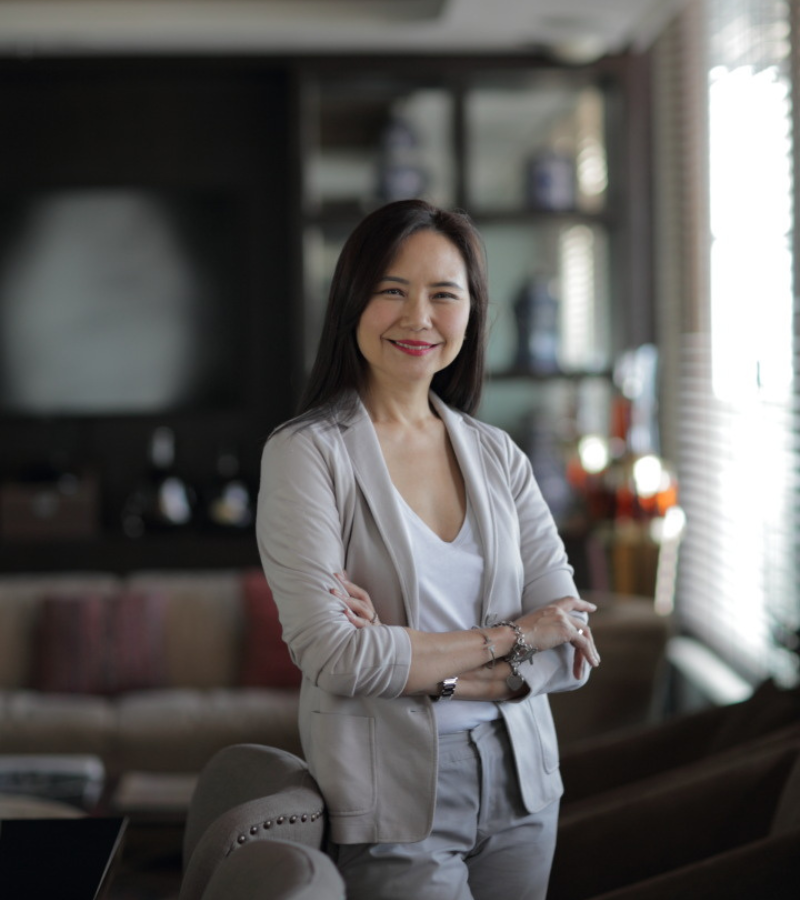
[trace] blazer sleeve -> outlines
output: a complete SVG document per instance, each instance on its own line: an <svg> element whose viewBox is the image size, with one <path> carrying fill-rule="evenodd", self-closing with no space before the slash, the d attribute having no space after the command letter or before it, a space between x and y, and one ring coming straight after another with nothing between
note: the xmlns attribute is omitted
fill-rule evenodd
<svg viewBox="0 0 800 900"><path fill-rule="evenodd" d="M518 514L520 529L520 547L524 576L522 603L523 614L565 597L580 597L573 579L573 571L552 515L535 479L530 462L526 455L508 438L506 444L510 485ZM521 673L534 694L550 693L573 690L581 686L588 680L590 667L584 663L581 679L575 679L572 669L575 650L569 643L537 654L529 662L521 666ZM574 617L585 624L589 619L586 614L575 612Z"/></svg>
<svg viewBox="0 0 800 900"><path fill-rule="evenodd" d="M297 432L288 427L269 438L263 453L256 527L257 541L264 570L278 608L284 638L294 660L306 678L330 693L346 696L365 694L388 698L399 696L407 681L411 658L410 638L403 628L384 625L357 630L344 616L344 604L329 592L338 585L333 574L343 570L345 557L344 536L354 500L355 487L345 451L336 445L334 425L326 436L312 426Z"/></svg>

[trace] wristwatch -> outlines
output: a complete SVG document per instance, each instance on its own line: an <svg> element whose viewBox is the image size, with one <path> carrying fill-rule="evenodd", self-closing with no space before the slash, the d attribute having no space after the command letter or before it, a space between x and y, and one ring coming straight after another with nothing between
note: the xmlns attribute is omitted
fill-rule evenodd
<svg viewBox="0 0 800 900"><path fill-rule="evenodd" d="M438 702L440 700L451 700L455 692L458 680L458 676L446 678L441 682L439 684L439 694L431 697L434 702Z"/></svg>

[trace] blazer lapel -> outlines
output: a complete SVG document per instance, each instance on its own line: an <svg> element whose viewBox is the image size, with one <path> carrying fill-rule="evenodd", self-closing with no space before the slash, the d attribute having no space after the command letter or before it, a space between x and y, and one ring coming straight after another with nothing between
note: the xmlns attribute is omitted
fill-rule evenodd
<svg viewBox="0 0 800 900"><path fill-rule="evenodd" d="M384 543L396 569L401 586L403 602L409 627L417 628L419 621L419 601L416 572L412 548L399 502L385 462L375 430L363 404L359 403L358 410L353 418L342 424L342 438L352 463L357 481Z"/></svg>
<svg viewBox="0 0 800 900"><path fill-rule="evenodd" d="M485 459L478 431L469 424L462 414L450 408L435 394L431 394L431 400L438 414L444 423L464 478L467 492L478 528L484 555L483 601L481 623L486 623L489 610L489 600L493 593L497 572L498 550L497 545L497 530L494 523L494 516L488 488L488 480L485 468Z"/></svg>

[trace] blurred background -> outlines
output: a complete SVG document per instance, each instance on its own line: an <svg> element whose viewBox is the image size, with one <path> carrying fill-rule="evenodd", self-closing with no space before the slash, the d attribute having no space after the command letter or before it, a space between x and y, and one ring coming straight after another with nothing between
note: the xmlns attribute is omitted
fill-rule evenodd
<svg viewBox="0 0 800 900"><path fill-rule="evenodd" d="M582 590L646 596L671 624L670 662L707 702L742 700L763 678L797 684L800 617L800 538L795 200L798 3L784 0L233 0L0 0L0 569L3 573L218 568L258 565L252 529L260 450L271 429L292 414L313 356L332 268L346 234L367 211L386 201L415 195L470 212L486 240L492 301L489 380L479 416L508 430L528 454L564 535Z"/></svg>

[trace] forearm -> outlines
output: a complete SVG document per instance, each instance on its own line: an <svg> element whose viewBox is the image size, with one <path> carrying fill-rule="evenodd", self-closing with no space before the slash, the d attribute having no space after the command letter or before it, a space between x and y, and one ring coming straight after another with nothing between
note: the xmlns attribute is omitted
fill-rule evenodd
<svg viewBox="0 0 800 900"><path fill-rule="evenodd" d="M498 660L510 653L516 639L514 631L506 626L439 633L423 632L407 629L411 644L412 657L408 680L403 693L407 695L424 693L433 694L437 692L439 683L446 678L463 675L481 668L494 659ZM484 697L471 697L468 699L491 699Z"/></svg>

